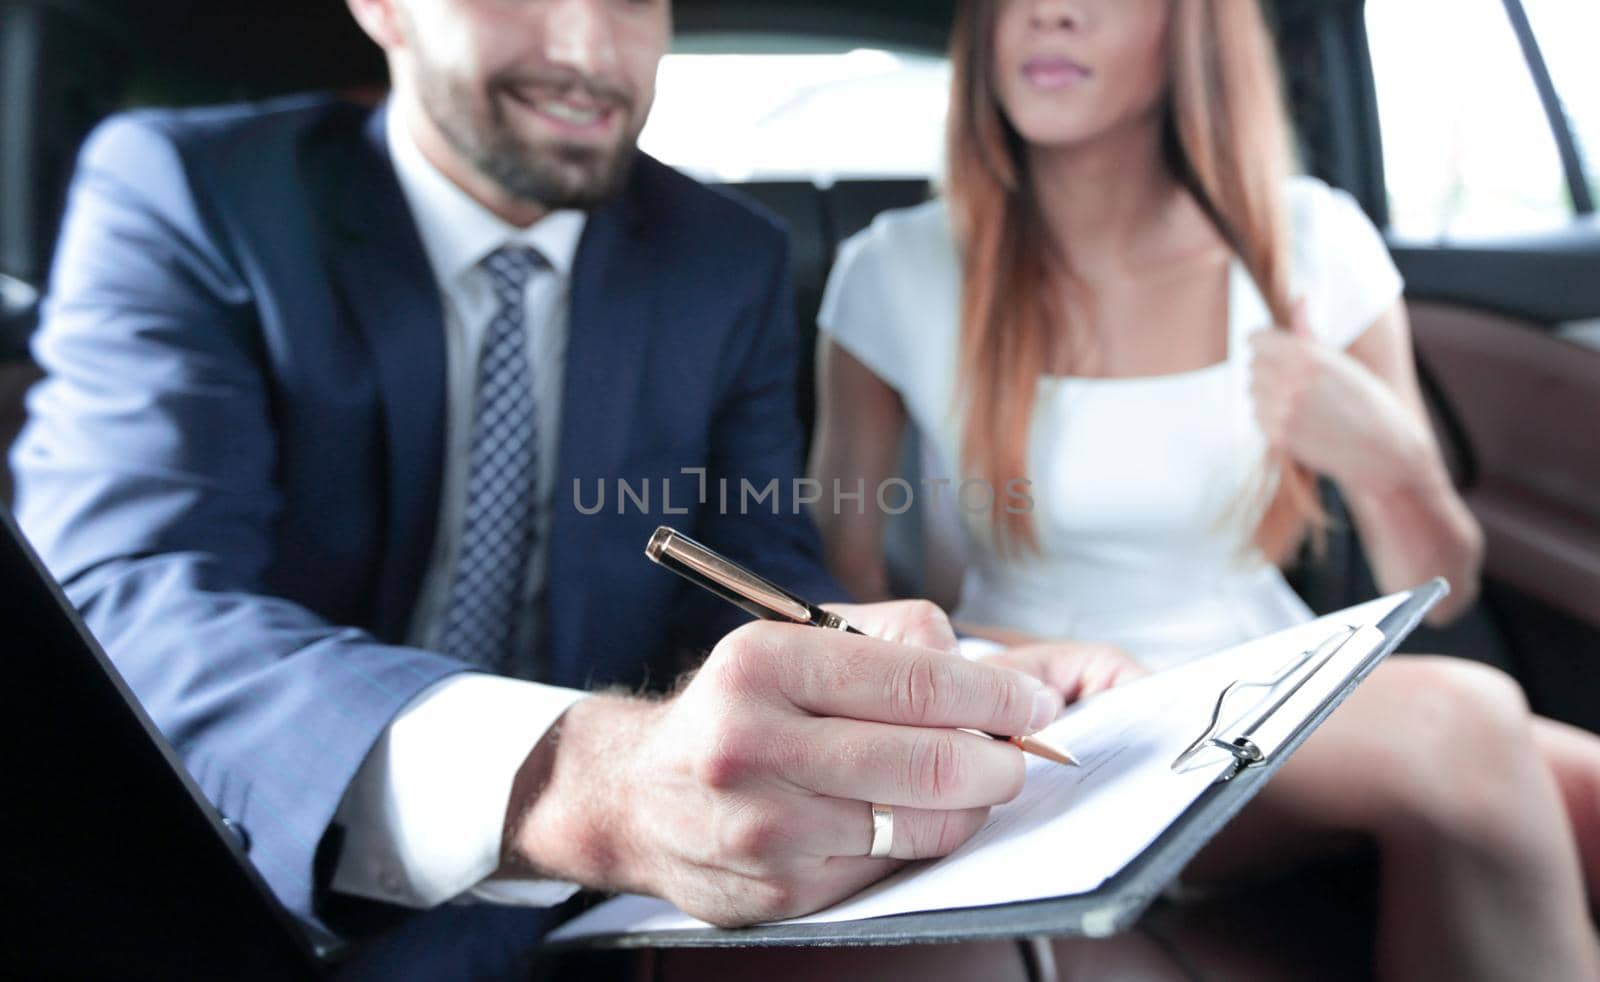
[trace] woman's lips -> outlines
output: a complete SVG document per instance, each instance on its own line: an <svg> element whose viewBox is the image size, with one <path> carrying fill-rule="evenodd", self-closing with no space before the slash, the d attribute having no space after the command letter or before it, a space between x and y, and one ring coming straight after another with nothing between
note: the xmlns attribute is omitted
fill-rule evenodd
<svg viewBox="0 0 1600 982"><path fill-rule="evenodd" d="M1023 66L1023 75L1032 86L1045 90L1060 90L1083 83L1093 75L1090 69L1068 58L1059 56L1039 56L1029 59Z"/></svg>

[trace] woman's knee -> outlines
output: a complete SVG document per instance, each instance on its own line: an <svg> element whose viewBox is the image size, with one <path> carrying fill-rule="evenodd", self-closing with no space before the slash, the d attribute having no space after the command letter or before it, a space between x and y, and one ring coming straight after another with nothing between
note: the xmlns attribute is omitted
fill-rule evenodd
<svg viewBox="0 0 1600 982"><path fill-rule="evenodd" d="M1409 655L1392 660L1389 667L1400 674L1406 687L1418 694L1431 694L1438 699L1450 722L1479 724L1510 729L1524 734L1529 724L1529 709L1525 694L1517 681L1502 670L1482 663L1449 656Z"/></svg>
<svg viewBox="0 0 1600 982"><path fill-rule="evenodd" d="M1531 734L1527 702L1519 685L1506 674L1488 666L1449 657L1407 657L1391 662L1385 675L1396 693L1386 766L1394 776L1387 791L1399 818L1413 823L1414 830L1493 847L1521 838L1527 831L1519 827L1536 803L1525 800L1529 782L1543 777L1530 768Z"/></svg>

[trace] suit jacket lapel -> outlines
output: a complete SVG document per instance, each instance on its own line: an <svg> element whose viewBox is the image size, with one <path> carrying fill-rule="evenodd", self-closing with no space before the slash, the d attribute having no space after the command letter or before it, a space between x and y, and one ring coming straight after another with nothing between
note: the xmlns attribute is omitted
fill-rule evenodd
<svg viewBox="0 0 1600 982"><path fill-rule="evenodd" d="M592 497L594 480L606 480L612 487L623 463L634 424L641 372L649 359L650 338L660 329L658 304L660 264L654 258L637 176L619 200L592 213L574 261L550 545L545 652L553 680L579 685L590 672L586 660L608 654L581 650L587 620L606 613L605 587L569 574L581 564L587 535L594 534L572 506L574 481L582 479Z"/></svg>
<svg viewBox="0 0 1600 982"><path fill-rule="evenodd" d="M622 461L638 392L637 376L647 358L646 350L655 318L657 287L654 264L649 261L643 231L633 221L627 199L590 217L574 263L562 401L558 471L565 476L609 474Z"/></svg>
<svg viewBox="0 0 1600 982"><path fill-rule="evenodd" d="M392 165L386 143L386 111L382 108L370 114L359 141L348 141L326 189L335 230L328 243L329 269L371 356L384 407L387 468L380 489L387 507L385 553L379 558L374 630L389 641L405 635L430 556L438 519L443 452L445 402L443 304Z"/></svg>

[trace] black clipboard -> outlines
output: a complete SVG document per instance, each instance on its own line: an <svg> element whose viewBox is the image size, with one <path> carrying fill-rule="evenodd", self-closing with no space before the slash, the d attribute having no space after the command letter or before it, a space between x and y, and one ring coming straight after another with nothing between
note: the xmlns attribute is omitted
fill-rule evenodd
<svg viewBox="0 0 1600 982"><path fill-rule="evenodd" d="M321 979L326 973L313 942L273 895L248 856L246 835L213 807L21 532L7 507L0 505L0 637L4 637L6 677L0 688L0 770L9 786L0 814L0 840L16 846L0 870L0 897L9 896L6 941L0 941L0 976L15 978L223 978L274 980Z"/></svg>
<svg viewBox="0 0 1600 982"><path fill-rule="evenodd" d="M800 947L881 946L1019 938L1038 935L1104 937L1126 931L1178 876L1200 849L1250 801L1292 753L1406 637L1449 588L1440 578L1418 588L1375 625L1384 638L1332 694L1299 720L1266 753L1249 741L1249 735L1224 732L1216 725L1202 737L1215 739L1214 745L1233 747L1236 766L1200 795L1151 845L1094 891L1070 896L980 907L910 913L835 923L774 924L734 929L713 928L592 935L554 942L547 949L550 953L579 949ZM1257 716L1244 724L1245 730L1262 720ZM1283 681L1293 687L1293 673Z"/></svg>

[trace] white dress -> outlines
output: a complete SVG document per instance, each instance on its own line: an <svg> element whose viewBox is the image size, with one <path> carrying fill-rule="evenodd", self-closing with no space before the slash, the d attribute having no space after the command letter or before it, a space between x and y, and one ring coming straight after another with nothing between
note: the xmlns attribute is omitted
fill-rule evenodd
<svg viewBox="0 0 1600 982"><path fill-rule="evenodd" d="M1276 568L1250 543L1260 510L1251 511L1249 490L1262 468L1265 444L1251 408L1248 335L1271 326L1265 302L1238 261L1230 270L1227 358L1200 370L1160 376L1116 378L1046 376L1040 383L1030 436L1028 493L1040 552L1005 558L994 549L987 512L982 488L973 488L964 508L945 489L935 505L932 484L916 489L927 520L958 523L967 565L955 618L1050 637L1108 641L1122 646L1156 669L1304 620L1309 614ZM885 214L842 246L819 315L820 328L900 394L934 468L958 462L961 419L956 403L960 274L946 203L936 202ZM1378 233L1350 197L1312 178L1295 178L1288 184L1293 248L1291 281L1295 295L1305 295L1313 331L1330 346L1346 347L1399 297L1402 283ZM999 491L997 508L1021 503ZM903 494L887 495L896 507Z"/></svg>

